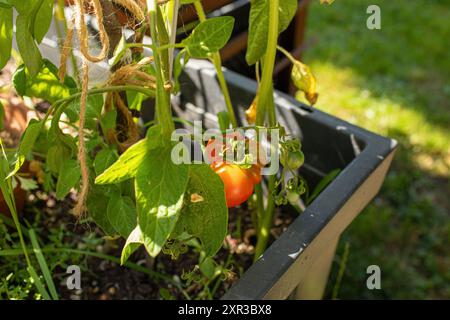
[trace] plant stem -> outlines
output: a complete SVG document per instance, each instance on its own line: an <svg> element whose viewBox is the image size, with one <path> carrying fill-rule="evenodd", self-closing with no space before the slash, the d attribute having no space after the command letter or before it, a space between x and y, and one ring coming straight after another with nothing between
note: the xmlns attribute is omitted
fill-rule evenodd
<svg viewBox="0 0 450 320"><path fill-rule="evenodd" d="M255 226L253 227L257 230L259 230L259 223L261 220L264 213L264 197L263 192L262 185L261 183L255 186L255 192L257 199L257 222Z"/></svg>
<svg viewBox="0 0 450 320"><path fill-rule="evenodd" d="M293 64L296 63L296 59L285 49L282 47L278 45L277 44L277 49L285 55Z"/></svg>
<svg viewBox="0 0 450 320"><path fill-rule="evenodd" d="M225 102L232 126L235 128L238 126L233 106L232 105L231 99L228 87L223 73L221 57L219 52L214 52L212 56L211 60L215 67L220 87L224 96ZM206 21L206 15L202 5L200 1L194 1L194 5L198 15L200 22Z"/></svg>
<svg viewBox="0 0 450 320"><path fill-rule="evenodd" d="M267 206L265 210L261 220L258 225L259 226L257 242L256 246L255 251L254 261L258 260L265 250L267 246L268 241L270 234L270 230L272 225L273 215L275 205L273 195L269 193ZM269 177L269 181L268 186L269 192L275 188L276 176L277 175L273 175Z"/></svg>
<svg viewBox="0 0 450 320"><path fill-rule="evenodd" d="M154 50L153 53L155 65L157 83L156 98L156 119L161 125L162 133L166 139L170 139L170 137L175 128L171 113L170 102L170 92L167 92L164 88L165 80L168 79L168 59L167 52L160 54L159 50ZM165 28L164 21L161 21L162 17L157 1L157 0L152 1L148 1L149 10L150 30L151 32L152 44L158 48L162 37L164 42L167 35L167 42L162 45L169 43L168 40L167 32Z"/></svg>
<svg viewBox="0 0 450 320"><path fill-rule="evenodd" d="M220 54L218 53L214 53L213 56L212 61L216 69L216 71L220 87L224 96L225 102L231 123L233 128L239 127L238 126L238 125L236 117L232 103L227 83L226 82L222 68L222 64Z"/></svg>
<svg viewBox="0 0 450 320"><path fill-rule="evenodd" d="M278 12L279 0L271 0L269 3L269 29L267 49L264 59L261 82L259 90L259 99L258 103L256 125L263 125L265 119L269 95L273 95L272 80L275 61L278 38L278 27L279 21ZM269 125L275 125L274 123Z"/></svg>
<svg viewBox="0 0 450 320"><path fill-rule="evenodd" d="M10 199L11 201L11 205L8 205L15 225L16 227L23 252L24 253L27 264L29 267L32 266L31 261L28 254L26 250L26 246L18 216L16 209L15 199L14 198L13 191L11 191ZM10 180L9 179L6 183L11 184ZM11 185L9 190L13 190Z"/></svg>
<svg viewBox="0 0 450 320"><path fill-rule="evenodd" d="M169 61L169 49L171 44L169 35L166 26L163 15L159 6L156 6L156 26L158 43L161 66L163 73L163 79L164 83L169 82L171 78L170 74ZM170 46L164 50L160 48L166 46Z"/></svg>
<svg viewBox="0 0 450 320"><path fill-rule="evenodd" d="M169 44L162 45L156 48L157 50L161 52L162 51L174 48L184 48L184 45L180 43L167 43Z"/></svg>
<svg viewBox="0 0 450 320"><path fill-rule="evenodd" d="M273 71L275 63L278 38L279 11L279 0L271 0L269 3L269 21L267 50L263 60L261 80L258 92L259 96L258 103L256 121L256 125L263 126L268 112L269 126L276 126L276 121L275 106L273 96ZM254 262L260 257L266 248L270 234L270 229L272 225L274 209L274 199L272 194L275 188L276 175L269 176L268 188L269 192L266 210L261 209L262 203L262 193L257 193L258 199L258 211L262 213L261 220L258 224L258 238L255 251Z"/></svg>
<svg viewBox="0 0 450 320"><path fill-rule="evenodd" d="M139 92L148 96L153 97L155 96L155 92L153 90L145 88L140 86L130 85L124 85L120 86L112 86L93 89L88 91L88 95L92 95L97 94L109 92L120 91L125 91L129 90ZM71 102L81 96L81 92L79 92L67 97L59 100L54 103L52 107L56 108L63 103ZM48 109L50 111L53 109ZM48 114L51 112L46 112Z"/></svg>
<svg viewBox="0 0 450 320"><path fill-rule="evenodd" d="M167 27L169 35L169 43L171 44L175 44L176 40L176 35L178 19L179 4L180 0L174 0L169 2L167 6L169 7L167 8L168 14L168 22ZM170 75L172 75L173 69L174 53L174 49L173 47L169 49L169 71Z"/></svg>

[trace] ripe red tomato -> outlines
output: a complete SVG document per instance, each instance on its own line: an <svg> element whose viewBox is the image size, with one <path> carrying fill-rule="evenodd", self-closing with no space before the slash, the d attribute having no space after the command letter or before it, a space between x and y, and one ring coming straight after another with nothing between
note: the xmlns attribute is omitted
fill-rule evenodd
<svg viewBox="0 0 450 320"><path fill-rule="evenodd" d="M225 189L226 201L228 208L234 207L239 205L246 201L253 193L254 187L254 183L252 177L246 172L247 170L243 169L237 165L231 164L222 164L216 165L212 165L213 170L219 175L224 184Z"/></svg>
<svg viewBox="0 0 450 320"><path fill-rule="evenodd" d="M261 169L260 165L252 165L252 167L246 170L245 170L250 177L251 177L254 184L255 185L259 184L261 181Z"/></svg>

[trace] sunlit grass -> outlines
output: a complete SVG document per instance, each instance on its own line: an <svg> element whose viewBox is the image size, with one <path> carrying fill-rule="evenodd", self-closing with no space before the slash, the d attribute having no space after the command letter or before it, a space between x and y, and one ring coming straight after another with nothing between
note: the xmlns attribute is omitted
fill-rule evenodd
<svg viewBox="0 0 450 320"><path fill-rule="evenodd" d="M395 137L400 133L405 136L409 143L417 147L417 152L439 153L443 156L432 161L441 162L447 166L447 172L450 167L446 154L450 156L450 129L436 126L425 117L413 104L406 105L386 96L380 96L369 89L364 88L364 80L356 73L349 68L341 68L330 63L315 60L310 64L318 81L319 100L316 107L344 119L349 122L358 125L382 135ZM446 169L441 166L436 167L436 173L444 174ZM303 100L300 93L298 99ZM401 97L407 99L409 97Z"/></svg>
<svg viewBox="0 0 450 320"><path fill-rule="evenodd" d="M450 298L450 248L448 244L450 233L450 200L448 196L450 189L450 63L448 45L450 37L450 8L448 0L377 0L337 0L330 6L322 6L313 1L309 11L307 40L310 44L302 60L310 66L318 81L319 100L316 107L372 131L397 139L399 146L391 169L380 193L368 207L352 224L342 237L328 289L329 295L334 284L340 260L344 251L343 243L348 242L350 246L347 268L343 277L338 298ZM382 275L382 290L368 290L365 284L367 278L366 267L372 264L380 265ZM382 30L367 30L366 25L366 9L372 3L381 7Z"/></svg>

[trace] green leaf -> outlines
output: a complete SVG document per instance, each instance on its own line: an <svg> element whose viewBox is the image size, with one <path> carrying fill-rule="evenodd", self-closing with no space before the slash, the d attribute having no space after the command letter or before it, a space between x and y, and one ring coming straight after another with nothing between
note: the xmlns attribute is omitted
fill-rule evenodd
<svg viewBox="0 0 450 320"><path fill-rule="evenodd" d="M74 137L68 134L64 134L61 132L60 132L57 137L59 143L60 143L69 149L71 156L74 157L76 156L78 152L78 148ZM89 140L85 143L88 145L88 142L93 140Z"/></svg>
<svg viewBox="0 0 450 320"><path fill-rule="evenodd" d="M59 175L62 165L68 161L72 158L72 153L69 147L64 144L57 138L53 143L48 149L46 161L46 165L50 172L54 174Z"/></svg>
<svg viewBox="0 0 450 320"><path fill-rule="evenodd" d="M140 167L135 180L135 187L138 217L139 225L141 229L143 241L147 251L153 257L158 255L174 228L179 217L188 180L189 170L189 166L185 165L175 165L171 159L171 153L172 147L160 148L152 150Z"/></svg>
<svg viewBox="0 0 450 320"><path fill-rule="evenodd" d="M8 61L11 55L12 44L13 28L13 8L6 8L0 7L0 70L4 67Z"/></svg>
<svg viewBox="0 0 450 320"><path fill-rule="evenodd" d="M132 178L136 176L139 167L144 160L147 155L148 146L148 139L143 139L132 146L121 155L117 161L96 178L95 183L98 184L107 184L118 183Z"/></svg>
<svg viewBox="0 0 450 320"><path fill-rule="evenodd" d="M200 264L199 266L200 270L208 279L212 280L214 277L216 268L216 264L214 260L210 257L206 257Z"/></svg>
<svg viewBox="0 0 450 320"><path fill-rule="evenodd" d="M40 43L49 29L52 21L53 15L53 10L54 0L42 0L41 4L38 10L34 19L34 31L33 35L37 42Z"/></svg>
<svg viewBox="0 0 450 320"><path fill-rule="evenodd" d="M49 102L53 103L70 95L70 89L66 85L61 83L57 75L58 70L49 60L43 60L42 68L39 71L35 77L30 77L28 70L22 65L18 67L13 76L13 83L18 94L22 96L26 96L40 98Z"/></svg>
<svg viewBox="0 0 450 320"><path fill-rule="evenodd" d="M125 197L120 196L116 197L111 197L108 204L107 211L107 216L110 223L119 235L125 238L127 238L136 226L137 222L137 217L135 205L133 201L130 197Z"/></svg>
<svg viewBox="0 0 450 320"><path fill-rule="evenodd" d="M209 58L214 53L220 50L228 41L232 33L234 25L234 18L229 16L224 16L222 17L210 18L198 25L187 38L182 41L182 43L191 57L196 58Z"/></svg>
<svg viewBox="0 0 450 320"><path fill-rule="evenodd" d="M159 125L150 128L145 139L138 142L132 146L121 155L117 161L96 178L95 183L98 184L107 184L118 183L135 177L140 166L144 161L147 156L149 150L156 148L161 145Z"/></svg>
<svg viewBox="0 0 450 320"><path fill-rule="evenodd" d="M287 29L295 15L296 15L298 6L298 0L281 0L279 3L279 33L280 33Z"/></svg>
<svg viewBox="0 0 450 320"><path fill-rule="evenodd" d="M27 81L25 65L20 65L13 74L12 81L15 89L18 95L23 96L27 95L26 94L27 85Z"/></svg>
<svg viewBox="0 0 450 320"><path fill-rule="evenodd" d="M115 110L113 110L106 112L100 120L100 122L103 132L107 132L108 130L113 129L116 125L117 114L117 110L113 109Z"/></svg>
<svg viewBox="0 0 450 320"><path fill-rule="evenodd" d="M308 205L315 199L316 199L325 188L340 174L341 170L342 169L336 169L334 170L333 170L329 173L323 178L322 178L313 191L308 197L306 203Z"/></svg>
<svg viewBox="0 0 450 320"><path fill-rule="evenodd" d="M269 8L268 1L264 0L252 0L249 18L249 33L247 49L246 56L247 64L252 65L262 58L266 51L267 45L268 30Z"/></svg>
<svg viewBox="0 0 450 320"><path fill-rule="evenodd" d="M33 280L33 282L37 290L41 295L44 300L51 300L51 298L49 294L42 283L40 279L33 266L31 265L27 267L27 270L30 276Z"/></svg>
<svg viewBox="0 0 450 320"><path fill-rule="evenodd" d="M192 4L198 1L202 1L200 0L180 0L180 5L185 5Z"/></svg>
<svg viewBox="0 0 450 320"><path fill-rule="evenodd" d="M18 181L19 179L20 184L20 188L23 190L29 191L34 190L38 188L38 185L36 181L32 179L23 177L17 176Z"/></svg>
<svg viewBox="0 0 450 320"><path fill-rule="evenodd" d="M38 47L30 31L30 16L21 14L16 18L16 40L18 48L25 65L29 72L32 79L38 74L42 64L42 57Z"/></svg>
<svg viewBox="0 0 450 320"><path fill-rule="evenodd" d="M139 92L133 91L127 91L126 93L128 105L129 109L134 109L140 111L141 109L142 103L146 98L147 97L143 94Z"/></svg>
<svg viewBox="0 0 450 320"><path fill-rule="evenodd" d="M33 119L30 122L22 137L17 154L17 158L14 167L13 171L8 175L8 179L9 178L16 174L19 170L25 161L26 156L32 150L33 146L37 139L40 133L43 126L44 121L38 121Z"/></svg>
<svg viewBox="0 0 450 320"><path fill-rule="evenodd" d="M206 164L190 165L189 181L183 207L176 228L175 233L178 235L186 232L199 238L202 243L207 256L213 256L221 247L227 232L228 224L228 210L226 204L224 188L223 183L219 176Z"/></svg>
<svg viewBox="0 0 450 320"><path fill-rule="evenodd" d="M217 114L219 125L220 130L224 131L230 128L230 119L229 115L227 111L221 111Z"/></svg>
<svg viewBox="0 0 450 320"><path fill-rule="evenodd" d="M113 57L111 57L108 61L110 67L112 67L119 63L120 61L127 51L129 51L129 53L131 56L131 50L130 52L129 50L126 45L127 45L124 35L122 35L121 39L117 45L114 51Z"/></svg>
<svg viewBox="0 0 450 320"><path fill-rule="evenodd" d="M3 104L2 104L0 100L0 130L3 130L4 128L5 112Z"/></svg>
<svg viewBox="0 0 450 320"><path fill-rule="evenodd" d="M61 168L56 187L56 199L60 200L64 199L73 187L75 187L79 182L81 176L81 172L78 161L73 159L69 159L71 160L66 161L62 164Z"/></svg>
<svg viewBox="0 0 450 320"><path fill-rule="evenodd" d="M9 9L13 7L13 6L10 0L0 0L0 8L2 8Z"/></svg>
<svg viewBox="0 0 450 320"><path fill-rule="evenodd" d="M174 92L176 93L180 91L180 87L179 78L185 65L186 65L190 58L188 52L184 49L182 49L177 55L174 62L174 72L173 70L174 76L173 74L174 80Z"/></svg>
<svg viewBox="0 0 450 320"><path fill-rule="evenodd" d="M167 288L160 288L159 291L159 293L162 299L165 300L176 300L176 299L170 292Z"/></svg>
<svg viewBox="0 0 450 320"><path fill-rule="evenodd" d="M111 149L107 148L109 149L104 149L97 153L97 154L94 160L94 168L95 172L97 175L103 172L109 167L116 161L118 157L115 151Z"/></svg>
<svg viewBox="0 0 450 320"><path fill-rule="evenodd" d="M55 285L53 281L52 275L49 269L44 256L40 247L39 244L35 231L33 229L29 229L29 234L33 249L33 253L34 252L39 265L44 277L46 283L50 292L51 296L53 300L59 300Z"/></svg>
<svg viewBox="0 0 450 320"><path fill-rule="evenodd" d="M252 65L261 59L266 52L268 39L269 13L269 0L252 0L251 5L249 21L249 34L246 58L248 64ZM279 33L285 30L289 25L296 13L297 9L298 0L281 0L279 3L279 25L278 29Z"/></svg>
<svg viewBox="0 0 450 320"><path fill-rule="evenodd" d="M97 120L100 120L102 116L101 114L104 102L102 94L95 94L87 96L86 105L86 119L85 126L86 128L95 129L97 126ZM66 113L69 118L71 122L75 122L79 119L80 105L80 99L75 99L70 106L66 108L64 112Z"/></svg>
<svg viewBox="0 0 450 320"><path fill-rule="evenodd" d="M42 143L45 138L47 143L47 160L46 158L47 167L55 174L59 173L60 167L63 162L72 158L76 156L78 152L78 147L75 141L74 137L68 134L64 134L59 127L57 122L54 117L51 128L44 134L39 136L36 145L37 151L43 152L39 149L43 147Z"/></svg>
<svg viewBox="0 0 450 320"><path fill-rule="evenodd" d="M90 190L87 201L87 207L89 215L94 221L103 231L107 235L112 236L117 235L116 231L109 221L107 214L107 208L109 203L110 197L116 197L120 195L119 190L116 186L99 186L93 185Z"/></svg>
<svg viewBox="0 0 450 320"><path fill-rule="evenodd" d="M138 224L133 230L128 237L124 246L122 250L121 257L121 265L124 265L133 252L137 250L143 243L142 237L142 233L140 228Z"/></svg>
<svg viewBox="0 0 450 320"><path fill-rule="evenodd" d="M28 1L20 0L9 0L9 4L10 2L15 8L19 14L23 14L26 15L31 14L36 5L39 0L26 0Z"/></svg>

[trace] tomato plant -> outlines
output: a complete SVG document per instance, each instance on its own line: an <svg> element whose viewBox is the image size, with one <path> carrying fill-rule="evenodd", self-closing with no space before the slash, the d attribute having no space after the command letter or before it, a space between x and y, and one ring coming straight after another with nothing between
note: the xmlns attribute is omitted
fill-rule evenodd
<svg viewBox="0 0 450 320"><path fill-rule="evenodd" d="M170 97L181 89L178 80L184 66L190 58L209 59L215 67L224 98L224 111L219 114L218 126L223 130L238 130L238 123L222 69L219 51L228 41L234 28L234 18L228 16L207 18L200 1L190 0L110 1L120 8L119 22L123 24L124 11L131 17L127 24L133 34L126 40L122 35L121 26L111 27L117 7L112 11L98 0L69 0L77 17L66 22L64 14L64 0L54 7L54 0L0 0L0 31L0 60L0 67L4 66L11 56L14 17L13 8L19 13L15 19L17 44L22 63L13 75L13 84L17 94L46 101L51 105L45 115L29 123L14 157L11 167L3 165L8 174L1 178L10 179L16 175L27 158L40 164L40 180L45 191L55 191L57 199L64 199L72 189L78 190L78 202L74 212L79 216L88 216L109 236L127 239L120 258L123 264L138 247L144 246L150 256L155 257L162 251L177 257L178 242L186 242L186 234L199 240L204 257L213 257L221 247L227 233L228 207L240 206L256 191L259 216L255 260L265 251L276 203L297 202L304 191L296 172L304 161L299 142L288 138L277 121L273 97L273 71L277 49L285 54L293 64L292 75L294 82L313 104L317 98L314 78L308 68L277 45L279 34L288 27L297 10L297 0L252 0L249 21L249 38L246 58L249 65L254 65L259 76L257 94L247 113L249 126L257 130L268 127L282 130L280 146L284 168L280 179L275 173L268 176L269 198L264 202L261 177L264 167L256 156L249 165L250 156L238 163L225 163L219 154L211 167L207 164L175 163L171 157L175 142L170 139L175 127ZM57 67L43 56L38 47L48 30L54 13L67 35L61 47L61 65ZM178 10L181 5L193 5L201 21L183 41L176 43ZM155 119L143 138L136 118L146 99L155 99ZM86 14L92 14L98 19L101 52L97 55L91 55L85 19ZM107 82L94 87L89 85L89 65L108 60L111 73ZM80 71L73 49L73 33L78 35L82 66ZM295 182L284 182L286 168L296 176ZM151 35L151 45L143 42L145 30ZM73 72L68 74L65 67L72 62ZM151 55L144 54L143 48L151 49Z"/></svg>

